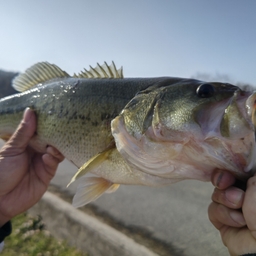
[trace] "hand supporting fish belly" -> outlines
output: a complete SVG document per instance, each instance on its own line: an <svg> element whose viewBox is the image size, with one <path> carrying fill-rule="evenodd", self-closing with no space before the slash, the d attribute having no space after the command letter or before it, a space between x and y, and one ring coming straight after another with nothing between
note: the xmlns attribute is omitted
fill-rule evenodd
<svg viewBox="0 0 256 256"><path fill-rule="evenodd" d="M242 90L236 86L230 84L214 82L210 83L191 79L166 77L148 78L123 78L122 68L118 70L113 62L110 67L107 63L71 76L55 65L44 62L36 64L14 79L13 85L20 93L0 99L0 137L6 139L12 134L19 122L26 107L33 109L37 116L38 128L32 142L42 153L49 144L59 150L65 157L76 165L79 169L70 183L90 172L95 176L84 178L79 185L73 201L74 206L79 207L96 199L105 192L113 192L122 184L154 186L166 185L186 179L195 179L209 182L212 172L217 168L226 170L234 174L238 179L245 180L251 176L255 168L255 107L256 93Z"/></svg>

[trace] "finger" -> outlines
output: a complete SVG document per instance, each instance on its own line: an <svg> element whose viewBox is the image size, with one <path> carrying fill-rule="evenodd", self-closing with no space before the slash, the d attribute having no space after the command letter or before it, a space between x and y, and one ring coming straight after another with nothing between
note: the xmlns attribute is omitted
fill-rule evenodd
<svg viewBox="0 0 256 256"><path fill-rule="evenodd" d="M44 184L44 188L45 190L48 186L51 180L54 176L56 172L59 162L59 160L55 158L51 155L46 153L45 155L37 154L34 158L34 169L37 177L40 182L40 183Z"/></svg>
<svg viewBox="0 0 256 256"><path fill-rule="evenodd" d="M23 118L18 127L7 143L5 145L3 148L4 150L4 156L9 156L16 155L22 153L27 146L29 142L29 141L33 136L35 132L36 128L36 118L34 113L31 109L27 108L24 113Z"/></svg>
<svg viewBox="0 0 256 256"><path fill-rule="evenodd" d="M248 228L252 231L253 236L256 238L256 223L255 219L256 213L256 176L250 178L247 183L247 188L244 200L243 210L244 216L246 220Z"/></svg>
<svg viewBox="0 0 256 256"><path fill-rule="evenodd" d="M48 176L46 180L50 181L54 176L56 172L58 165L60 162L58 158L56 158L49 154L44 154L42 157L43 162L45 166L45 171L47 176Z"/></svg>
<svg viewBox="0 0 256 256"><path fill-rule="evenodd" d="M246 225L245 220L242 213L240 211L231 209L223 205L213 202L209 205L208 212L209 219L215 227L219 230L224 226L227 226L239 228L243 227Z"/></svg>
<svg viewBox="0 0 256 256"><path fill-rule="evenodd" d="M219 203L226 206L227 207L233 209L240 209L242 206L244 198L244 191L238 188L235 187L231 187L225 190L220 190L216 188L215 189L212 195L212 200L217 203Z"/></svg>
<svg viewBox="0 0 256 256"><path fill-rule="evenodd" d="M59 160L59 162L62 162L63 161L65 157L55 148L51 146L48 146L46 150L46 152Z"/></svg>
<svg viewBox="0 0 256 256"><path fill-rule="evenodd" d="M51 169L55 169L59 166L58 165L61 161L57 158L55 157L50 154L47 153L43 155L42 158L44 163L46 167Z"/></svg>
<svg viewBox="0 0 256 256"><path fill-rule="evenodd" d="M212 175L212 176L211 180L213 185L218 188L222 190L227 188L235 183L235 178L231 173L221 170L216 170Z"/></svg>
<svg viewBox="0 0 256 256"><path fill-rule="evenodd" d="M246 227L242 228L232 228L225 226L222 227L220 231L223 243L228 248L230 255L256 255L254 254L249 254L256 251L256 246L255 239Z"/></svg>

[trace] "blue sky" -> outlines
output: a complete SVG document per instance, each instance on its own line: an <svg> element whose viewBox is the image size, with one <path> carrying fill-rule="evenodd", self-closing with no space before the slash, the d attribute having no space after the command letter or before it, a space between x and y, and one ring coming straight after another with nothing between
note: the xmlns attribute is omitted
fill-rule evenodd
<svg viewBox="0 0 256 256"><path fill-rule="evenodd" d="M123 66L125 77L173 76L186 77L195 76L198 72L220 77L227 77L233 82L246 82L256 86L256 1L252 0L241 1L235 0L170 0L166 1L162 0L131 0L127 1L117 0L100 1L94 0L74 0L70 1L62 0L46 0L42 1L31 0L15 1L9 0L0 2L1 13L0 18L0 69L22 71L39 61L47 61L56 64L71 74L79 71L84 67L114 60L117 66Z"/></svg>

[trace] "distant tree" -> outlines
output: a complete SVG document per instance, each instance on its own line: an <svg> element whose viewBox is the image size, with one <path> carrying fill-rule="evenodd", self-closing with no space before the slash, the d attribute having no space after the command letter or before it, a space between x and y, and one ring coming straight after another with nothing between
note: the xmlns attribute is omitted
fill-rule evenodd
<svg viewBox="0 0 256 256"><path fill-rule="evenodd" d="M12 81L14 77L18 75L18 73L13 72L9 72L1 70L0 71L0 98L17 93L17 92L12 86Z"/></svg>

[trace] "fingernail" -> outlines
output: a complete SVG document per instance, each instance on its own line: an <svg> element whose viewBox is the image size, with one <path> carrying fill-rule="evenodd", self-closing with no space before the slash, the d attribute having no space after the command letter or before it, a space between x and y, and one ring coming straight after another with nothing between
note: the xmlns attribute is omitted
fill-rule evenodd
<svg viewBox="0 0 256 256"><path fill-rule="evenodd" d="M59 153L59 151L53 147L51 146L47 146L46 150L49 154L54 155L58 155Z"/></svg>
<svg viewBox="0 0 256 256"><path fill-rule="evenodd" d="M24 112L23 116L23 120L26 122L30 122L28 121L30 120L32 115L32 110L31 112L29 107L27 107Z"/></svg>
<svg viewBox="0 0 256 256"><path fill-rule="evenodd" d="M225 195L228 201L232 202L231 203L236 205L239 202L241 202L243 196L243 192L239 189L234 188L230 188L225 191Z"/></svg>
<svg viewBox="0 0 256 256"><path fill-rule="evenodd" d="M215 175L213 181L214 185L218 188L219 188L220 183L223 176L223 174L221 171L220 173Z"/></svg>
<svg viewBox="0 0 256 256"><path fill-rule="evenodd" d="M241 225L246 225L245 219L244 218L241 212L233 211L230 212L230 217L236 222Z"/></svg>

